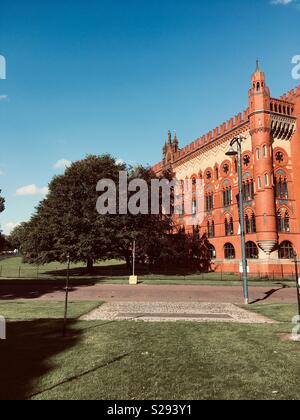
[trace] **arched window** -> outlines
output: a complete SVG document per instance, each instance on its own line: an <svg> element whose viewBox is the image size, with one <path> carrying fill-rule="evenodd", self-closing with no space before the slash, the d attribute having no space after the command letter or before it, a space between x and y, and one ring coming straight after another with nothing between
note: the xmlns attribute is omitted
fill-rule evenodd
<svg viewBox="0 0 300 420"><path fill-rule="evenodd" d="M289 196L289 190L287 178L285 177L280 176L275 178L275 182L276 198L279 199L284 200L288 200Z"/></svg>
<svg viewBox="0 0 300 420"><path fill-rule="evenodd" d="M228 236L233 236L234 234L234 224L233 219L231 216L230 218L226 217L225 220L225 235Z"/></svg>
<svg viewBox="0 0 300 420"><path fill-rule="evenodd" d="M210 193L207 193L205 197L206 203L206 211L210 212L211 211L214 209L214 194L212 192L208 192Z"/></svg>
<svg viewBox="0 0 300 420"><path fill-rule="evenodd" d="M257 148L256 151L256 159L259 160L260 160L260 148Z"/></svg>
<svg viewBox="0 0 300 420"><path fill-rule="evenodd" d="M226 207L230 207L232 203L232 189L231 187L227 187L223 189L223 206Z"/></svg>
<svg viewBox="0 0 300 420"><path fill-rule="evenodd" d="M209 169L206 173L206 178L208 181L212 179L212 174L210 170Z"/></svg>
<svg viewBox="0 0 300 420"><path fill-rule="evenodd" d="M251 234L256 233L256 218L254 213L252 211L252 214L246 214L245 218L246 232L247 234Z"/></svg>
<svg viewBox="0 0 300 420"><path fill-rule="evenodd" d="M258 81L256 87L257 92L261 91L260 90L260 84Z"/></svg>
<svg viewBox="0 0 300 420"><path fill-rule="evenodd" d="M281 213L279 210L277 213L277 228L278 232L282 232L282 218Z"/></svg>
<svg viewBox="0 0 300 420"><path fill-rule="evenodd" d="M210 260L216 259L216 251L215 247L211 244L209 244L208 247L208 253Z"/></svg>
<svg viewBox="0 0 300 420"><path fill-rule="evenodd" d="M254 183L253 179L248 180L244 181L243 184L243 197L245 202L250 201L252 201L254 198Z"/></svg>
<svg viewBox="0 0 300 420"><path fill-rule="evenodd" d="M277 214L277 224L278 232L281 233L288 233L291 231L290 226L290 217L288 212L286 209L285 213L282 213L282 211L278 211Z"/></svg>
<svg viewBox="0 0 300 420"><path fill-rule="evenodd" d="M282 259L294 259L295 255L293 246L291 242L288 241L282 242L279 247L279 258Z"/></svg>
<svg viewBox="0 0 300 420"><path fill-rule="evenodd" d="M259 253L258 248L254 242L247 242L246 245L246 258L249 259L258 259L259 255Z"/></svg>
<svg viewBox="0 0 300 420"><path fill-rule="evenodd" d="M196 215L197 213L197 202L198 201L194 200L192 202L192 215Z"/></svg>
<svg viewBox="0 0 300 420"><path fill-rule="evenodd" d="M262 189L262 181L260 175L258 178L258 188L261 189Z"/></svg>
<svg viewBox="0 0 300 420"><path fill-rule="evenodd" d="M289 231L290 233L290 219L288 211L285 212L284 223L284 231L288 233Z"/></svg>
<svg viewBox="0 0 300 420"><path fill-rule="evenodd" d="M207 227L208 231L208 237L210 238L214 238L215 236L215 225L214 221L208 221Z"/></svg>
<svg viewBox="0 0 300 420"><path fill-rule="evenodd" d="M270 186L269 185L269 176L270 175L266 174L264 176L264 182L266 187Z"/></svg>
<svg viewBox="0 0 300 420"><path fill-rule="evenodd" d="M227 163L226 162L223 166L222 170L225 175L228 175L230 171L230 165Z"/></svg>
<svg viewBox="0 0 300 420"><path fill-rule="evenodd" d="M229 259L235 259L236 255L234 246L230 243L226 243L224 247L224 255L225 259L231 260Z"/></svg>
<svg viewBox="0 0 300 420"><path fill-rule="evenodd" d="M251 159L250 154L249 156L248 154L244 156L243 159L243 165L247 168L248 168L251 162Z"/></svg>
<svg viewBox="0 0 300 420"><path fill-rule="evenodd" d="M263 147L263 155L266 159L267 155L267 147L265 144Z"/></svg>

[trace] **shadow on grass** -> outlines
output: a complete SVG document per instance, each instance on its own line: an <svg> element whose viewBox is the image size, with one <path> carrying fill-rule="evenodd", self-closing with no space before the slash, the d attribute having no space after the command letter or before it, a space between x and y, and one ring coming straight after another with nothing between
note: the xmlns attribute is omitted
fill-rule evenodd
<svg viewBox="0 0 300 420"><path fill-rule="evenodd" d="M265 296L263 298L257 299L254 301L250 302L251 305L253 305L267 300L272 296L280 291L284 290L285 289L290 288L290 287L284 284L281 284L281 287L277 289L272 289L265 293Z"/></svg>
<svg viewBox="0 0 300 420"><path fill-rule="evenodd" d="M117 265L97 266L88 272L86 268L75 268L70 270L70 276L74 278L91 277L128 277L131 273L126 264L121 264ZM139 264L136 268L136 274L139 276L156 275L173 276L185 276L199 274L204 274L198 270L196 270L185 268L172 267L156 268L149 268L149 266ZM44 275L59 277L66 277L67 273L66 269L58 270L45 272Z"/></svg>
<svg viewBox="0 0 300 420"><path fill-rule="evenodd" d="M31 281L26 280L26 284L24 281L17 281L7 283L0 283L0 300L7 300L30 299L36 299L42 297L42 296L60 292L63 294L65 293L66 281L58 281L52 282L40 280ZM83 280L81 281L76 281L76 285L71 283L69 289L70 293L74 291L78 288L82 286L89 287L93 286L97 283L93 280Z"/></svg>
<svg viewBox="0 0 300 420"><path fill-rule="evenodd" d="M31 321L14 322L8 323L7 330L7 340L0 342L0 400L24 400L37 393L39 390L37 383L39 379L48 373L53 369L51 358L72 348L79 342L81 333L74 325L76 321L70 321L68 331L70 335L66 338L62 337L62 320L33 320Z"/></svg>

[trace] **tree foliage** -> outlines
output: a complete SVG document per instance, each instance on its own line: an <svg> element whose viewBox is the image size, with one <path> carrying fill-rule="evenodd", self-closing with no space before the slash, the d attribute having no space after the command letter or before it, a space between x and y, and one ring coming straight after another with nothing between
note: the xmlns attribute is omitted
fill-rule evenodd
<svg viewBox="0 0 300 420"><path fill-rule="evenodd" d="M0 213L2 213L5 209L5 199L1 196L1 192L2 192L0 189Z"/></svg>
<svg viewBox="0 0 300 420"><path fill-rule="evenodd" d="M172 229L172 218L160 215L99 215L96 209L96 204L99 194L96 190L96 185L100 179L111 179L118 185L120 171L127 171L126 166L117 164L115 160L107 155L102 156L89 156L84 160L73 163L63 175L55 177L49 186L49 194L39 205L30 221L17 228L11 235L11 239L21 251L26 262L38 264L44 264L54 261L65 262L68 254L73 262L85 262L90 270L94 262L111 258L123 258L130 266L133 240L137 242L138 255L141 260L153 260L156 252L157 243ZM151 180L156 176L148 169L139 167L133 170L128 171L128 180L139 178L144 179L150 186Z"/></svg>
<svg viewBox="0 0 300 420"><path fill-rule="evenodd" d="M15 229L10 236L10 242L21 251L26 262L42 265L54 261L65 262L69 255L72 262L85 262L89 271L97 261L115 258L124 260L130 270L132 262L132 243L136 241L137 261L152 267L162 267L182 265L200 267L205 258L205 242L199 238L199 231L194 231L194 235L186 235L185 231L181 229L176 232L172 214L165 215L162 211L162 189L159 196L160 210L157 214L111 214L101 215L97 212L96 205L100 193L95 190L99 180L108 179L113 180L117 188L117 202L119 198L119 171L127 172L128 182L139 179L147 184L149 193L147 197L149 210L151 207L151 183L156 177L151 169L140 166L132 169L123 164L117 164L115 160L107 154L102 156L89 156L85 159L74 163L67 169L63 175L56 176L49 185L49 194L38 206L34 215L28 223L24 223ZM135 199L137 191L128 192L128 200ZM172 179L172 173L163 173L162 178ZM171 209L174 198L171 193Z"/></svg>

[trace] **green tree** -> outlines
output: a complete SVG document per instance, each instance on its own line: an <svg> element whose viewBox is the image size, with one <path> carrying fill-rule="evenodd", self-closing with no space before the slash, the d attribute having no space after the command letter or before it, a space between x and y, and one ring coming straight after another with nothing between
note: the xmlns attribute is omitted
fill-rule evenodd
<svg viewBox="0 0 300 420"><path fill-rule="evenodd" d="M21 248L25 261L30 263L43 264L54 261L65 262L69 254L72 262L86 262L88 271L92 269L95 261L107 258L112 247L113 237L110 229L109 216L99 216L96 209L97 198L96 185L100 179L107 178L118 181L119 171L125 169L124 165L117 165L114 159L107 155L99 156L89 156L85 159L72 164L63 175L55 177L49 186L49 194L38 206L35 214L30 221L24 225L24 233Z"/></svg>
<svg viewBox="0 0 300 420"><path fill-rule="evenodd" d="M2 191L0 189L0 213L2 213L5 209L5 200L1 195Z"/></svg>
<svg viewBox="0 0 300 420"><path fill-rule="evenodd" d="M74 163L66 170L65 174L54 178L50 184L48 197L40 203L32 219L13 233L14 243L18 244L25 260L30 263L43 264L55 261L65 262L68 254L73 262L86 262L88 270L92 269L94 262L101 260L113 258L120 258L125 260L129 269L131 265L132 247L133 240L137 242L138 258L141 262L154 263L158 256L164 238L172 229L172 217L161 215L130 214L122 215L98 215L96 205L99 194L96 190L96 185L100 179L112 179L118 186L119 172L127 170L126 165L118 165L112 157L105 155L100 157L94 156L89 156L84 160ZM155 175L150 169L138 167L128 171L128 181L138 178L145 180L149 187ZM151 195L149 194L149 207L151 204Z"/></svg>
<svg viewBox="0 0 300 420"><path fill-rule="evenodd" d="M151 169L140 166L138 166L128 172L128 182L138 179L144 180L147 184L149 193L148 198L148 204L149 214L141 214L135 215L129 214L122 216L118 216L111 219L111 228L114 233L115 241L113 248L113 254L115 258L120 258L125 260L129 271L132 266L132 249L133 241L136 241L137 261L143 264L148 263L150 267L154 265L163 249L166 239L173 229L173 221L172 214L166 215L162 214L162 191L160 191L160 210L158 215L151 214L151 183L153 179L158 179ZM172 178L170 173L166 172L160 177L171 180ZM135 191L128 196L129 200L135 195ZM171 208L172 206L173 198L171 194Z"/></svg>
<svg viewBox="0 0 300 420"><path fill-rule="evenodd" d="M12 248L17 249L20 251L22 250L22 245L25 241L26 237L26 229L27 223L21 223L21 224L15 227L10 234L7 239L10 244Z"/></svg>

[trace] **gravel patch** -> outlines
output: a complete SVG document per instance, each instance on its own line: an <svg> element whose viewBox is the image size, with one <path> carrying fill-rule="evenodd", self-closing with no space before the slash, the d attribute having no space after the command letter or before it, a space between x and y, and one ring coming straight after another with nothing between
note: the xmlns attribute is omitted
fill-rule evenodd
<svg viewBox="0 0 300 420"><path fill-rule="evenodd" d="M149 302L123 302L121 303L111 302L105 304L79 319L84 320L122 321L127 320L135 321L156 322L190 321L197 322L215 322L248 323L264 324L266 323L273 324L277 322L261 315L250 312L233 304L227 303L203 303L199 302L191 303L171 303L157 302L153 303Z"/></svg>

